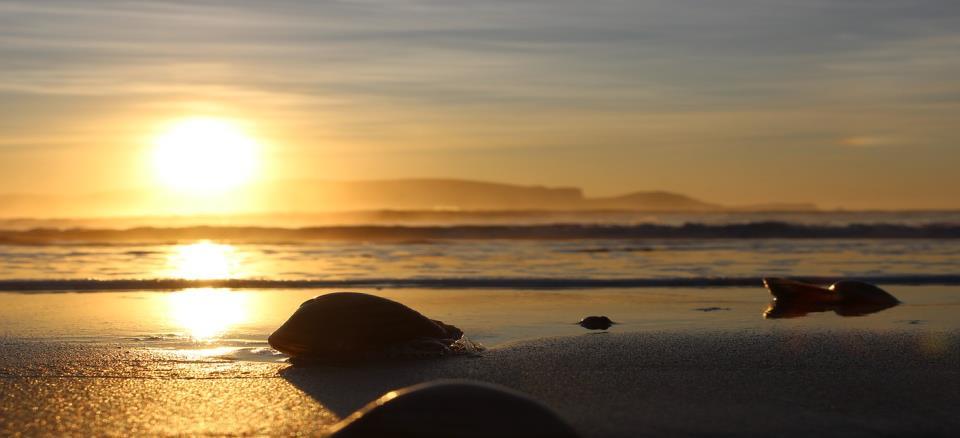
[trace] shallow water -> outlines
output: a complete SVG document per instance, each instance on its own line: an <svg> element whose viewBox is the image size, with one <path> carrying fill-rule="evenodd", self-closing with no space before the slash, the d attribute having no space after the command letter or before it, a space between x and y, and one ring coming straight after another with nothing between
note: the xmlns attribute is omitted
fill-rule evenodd
<svg viewBox="0 0 960 438"><path fill-rule="evenodd" d="M659 288L580 290L447 290L427 289L363 290L405 303L428 316L462 327L471 339L492 346L530 338L573 335L603 336L576 326L575 322L587 315L607 315L618 323L610 332L741 330L758 331L852 329L940 331L960 329L960 288L953 286L904 286L887 288L905 303L864 317L842 317L832 312L813 313L801 318L770 320L761 315L770 301L766 290L759 286L750 288ZM144 291L80 293L0 293L0 335L9 340L36 340L115 344L140 348L195 351L200 355L239 360L272 361L284 358L268 348L265 338L305 300L330 290L251 290L195 289L172 292Z"/></svg>

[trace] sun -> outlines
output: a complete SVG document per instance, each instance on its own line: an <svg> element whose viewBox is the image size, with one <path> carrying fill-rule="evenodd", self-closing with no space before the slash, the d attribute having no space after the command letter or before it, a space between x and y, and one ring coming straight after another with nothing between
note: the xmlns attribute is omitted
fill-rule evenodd
<svg viewBox="0 0 960 438"><path fill-rule="evenodd" d="M175 122L154 138L152 163L158 179L164 186L181 192L202 193L214 193L229 190L250 182L253 178L259 166L259 144L235 123L227 120L212 118L191 118Z"/></svg>

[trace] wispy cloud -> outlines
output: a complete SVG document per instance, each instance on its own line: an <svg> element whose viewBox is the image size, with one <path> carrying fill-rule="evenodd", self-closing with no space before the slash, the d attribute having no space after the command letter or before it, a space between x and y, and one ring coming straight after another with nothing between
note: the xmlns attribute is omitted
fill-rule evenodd
<svg viewBox="0 0 960 438"><path fill-rule="evenodd" d="M510 2L359 1L351 2L130 2L90 1L0 2L0 51L7 68L0 86L21 91L72 93L98 93L101 80L112 84L118 92L138 92L147 83L211 81L245 87L294 87L314 94L380 92L384 99L419 99L430 103L454 100L446 96L494 96L501 105L504 98L553 104L552 98L567 96L587 104L620 101L663 106L677 100L698 100L701 105L753 102L761 106L766 98L809 97L809 89L832 76L819 66L836 66L852 56L860 66L886 61L859 56L922 37L955 34L960 8L947 1L918 1L906 6L894 1L788 2L730 1L723 7L690 1L614 2L540 1ZM915 56L923 56L925 47L905 48ZM427 86L439 87L444 93L423 93Z"/></svg>
<svg viewBox="0 0 960 438"><path fill-rule="evenodd" d="M316 143L361 149L516 148L573 148L585 162L599 145L618 150L596 168L615 167L628 159L675 164L685 170L698 158L719 163L744 150L741 159L761 164L789 159L815 161L823 156L818 148L918 145L938 150L923 156L911 146L912 160L942 161L938 154L960 159L954 115L960 112L960 2L953 0L727 0L721 1L683 0L494 0L211 1L0 0L0 116L0 150L37 138L38 125L67 137L112 114L172 112L186 108L242 108L267 125L283 125L288 147L309 149ZM625 167L621 174L597 171L593 177L613 185L638 173ZM683 148L674 156L658 152L660 147Z"/></svg>

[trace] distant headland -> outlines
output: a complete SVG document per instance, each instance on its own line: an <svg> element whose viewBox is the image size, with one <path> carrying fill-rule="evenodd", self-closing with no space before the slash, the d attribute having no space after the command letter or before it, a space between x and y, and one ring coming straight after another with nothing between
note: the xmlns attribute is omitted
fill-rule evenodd
<svg viewBox="0 0 960 438"><path fill-rule="evenodd" d="M664 191L638 191L612 197L587 197L580 188L509 184L456 179L396 179L357 181L297 180L266 183L247 189L242 196L243 207L228 212L262 214L317 213L321 212L390 210L403 211L614 211L671 212L814 211L818 208L812 204L771 204L744 206L729 206L698 199L682 194ZM160 194L147 190L78 195L0 194L0 217L73 217L150 215L171 213L170 206L191 199L191 195Z"/></svg>

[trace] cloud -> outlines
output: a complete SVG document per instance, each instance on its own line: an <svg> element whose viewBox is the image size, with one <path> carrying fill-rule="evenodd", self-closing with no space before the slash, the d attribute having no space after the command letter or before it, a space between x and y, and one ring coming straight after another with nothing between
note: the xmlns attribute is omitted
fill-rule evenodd
<svg viewBox="0 0 960 438"><path fill-rule="evenodd" d="M65 93L99 92L98 77L116 86L119 92L150 88L152 83L216 81L224 85L242 87L295 87L309 95L380 93L383 99L419 100L426 104L449 105L460 94L462 102L490 95L499 106L506 99L550 105L558 95L588 105L618 102L669 107L672 102L696 100L699 105L764 104L771 98L808 98L817 84L834 79L849 80L845 74L825 72L819 67L852 58L867 69L880 60L857 57L907 40L955 34L960 26L960 7L956 1L920 0L906 4L892 0L728 1L721 7L700 1L586 2L567 0L500 1L319 1L235 2L195 1L122 2L106 1L0 1L0 56L6 61L0 88ZM198 65L219 66L219 72L202 71ZM426 93L423 89L434 85L445 93ZM922 55L923 47L910 49Z"/></svg>
<svg viewBox="0 0 960 438"><path fill-rule="evenodd" d="M839 142L849 146L884 143L840 133L881 131L894 120L917 122L947 143L958 138L937 114L960 110L960 64L952 56L960 39L960 3L953 0L726 0L720 4L698 0L597 1L555 0L437 1L433 0L275 1L222 1L0 0L0 93L17 94L17 103L1 102L13 112L28 99L61 99L57 103L104 97L155 107L186 101L252 108L263 118L295 119L304 133L319 131L331 136L367 136L381 143L413 131L419 134L408 143L426 143L433 132L471 140L471 144L529 144L559 142L544 138L551 131L582 131L570 144L598 137L611 144L622 138L623 148L681 138L677 143L707 147L721 138L781 135L780 147L805 142L812 122ZM731 129L716 122L723 113ZM767 125L757 127L758 114ZM906 129L902 137L917 137Z"/></svg>

